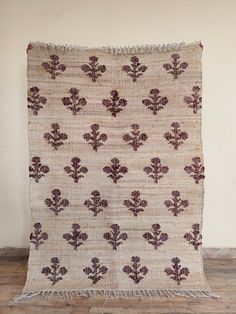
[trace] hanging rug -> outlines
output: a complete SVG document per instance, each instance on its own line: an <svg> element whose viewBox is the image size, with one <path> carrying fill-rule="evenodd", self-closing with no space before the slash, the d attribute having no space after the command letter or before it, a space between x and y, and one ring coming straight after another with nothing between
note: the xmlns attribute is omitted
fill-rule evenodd
<svg viewBox="0 0 236 314"><path fill-rule="evenodd" d="M38 295L45 296L74 297L79 296L113 298L135 298L180 296L213 297L204 275L202 257L202 219L204 170L201 139L202 77L201 64L202 46L200 42L191 44L155 45L124 47L104 47L96 48L64 46L33 42L29 44L27 51L28 61L28 99L30 163L29 169L30 185L30 203L32 215L31 245L26 284L21 295L17 300L26 299Z"/></svg>

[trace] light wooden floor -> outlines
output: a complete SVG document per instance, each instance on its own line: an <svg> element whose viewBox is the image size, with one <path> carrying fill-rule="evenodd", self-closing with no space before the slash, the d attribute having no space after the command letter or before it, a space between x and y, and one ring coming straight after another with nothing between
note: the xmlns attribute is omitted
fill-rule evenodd
<svg viewBox="0 0 236 314"><path fill-rule="evenodd" d="M221 313L236 313L236 259L205 259L204 265L206 276L214 293L220 295L221 299L212 299L182 298L178 297L169 299L149 300L114 300L110 301L96 300L79 299L70 301L64 301L54 300L50 302L46 301L25 303L15 303L12 301L15 296L19 294L24 284L26 275L26 268L27 258L23 257L0 257L0 313L3 314L55 314L75 314L79 313L114 314L131 314L167 313L165 314L177 313L181 314L188 313L206 313L210 314Z"/></svg>

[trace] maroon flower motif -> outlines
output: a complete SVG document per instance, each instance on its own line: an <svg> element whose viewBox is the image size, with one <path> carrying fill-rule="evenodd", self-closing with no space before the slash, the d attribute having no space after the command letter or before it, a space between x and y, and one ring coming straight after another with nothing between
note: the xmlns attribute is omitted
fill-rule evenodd
<svg viewBox="0 0 236 314"><path fill-rule="evenodd" d="M98 60L99 59L95 56L88 57L90 62L87 64L82 65L81 68L92 80L92 82L96 82L97 79L103 75L100 73L104 73L106 70L106 66L104 65L99 65Z"/></svg>
<svg viewBox="0 0 236 314"><path fill-rule="evenodd" d="M167 166L163 166L161 163L161 160L157 157L151 159L151 165L144 168L143 171L147 173L149 177L153 179L154 181L154 183L158 183L159 180L167 173L169 169Z"/></svg>
<svg viewBox="0 0 236 314"><path fill-rule="evenodd" d="M63 279L62 276L63 276L67 273L67 269L64 267L60 267L60 260L57 258L59 257L52 257L51 259L51 263L52 263L50 267L44 267L42 270L42 274L46 274L45 275L51 282L52 280L52 285L54 285L59 281Z"/></svg>
<svg viewBox="0 0 236 314"><path fill-rule="evenodd" d="M188 137L188 136L187 132L183 131L181 131L179 123L175 122L174 121L171 125L172 129L171 128L170 132L166 132L164 135L164 137L169 143L169 144L173 145L174 149L177 150L180 145L184 143L184 139L185 141Z"/></svg>
<svg viewBox="0 0 236 314"><path fill-rule="evenodd" d="M150 90L149 99L146 99L142 100L142 103L149 109L153 112L153 115L157 115L157 112L165 107L165 106L168 102L168 101L167 97L163 97L158 94L160 94L160 90L158 89L152 89Z"/></svg>
<svg viewBox="0 0 236 314"><path fill-rule="evenodd" d="M172 61L172 63L167 63L162 66L164 67L169 74L172 74L174 79L178 79L178 76L183 73L188 66L188 63L184 62L182 62L179 60L180 58L179 54L175 53L171 55Z"/></svg>
<svg viewBox="0 0 236 314"><path fill-rule="evenodd" d="M172 196L171 200L165 200L164 204L168 209L169 210L175 215L173 216L178 216L179 213L185 210L183 209L187 207L188 207L189 203L188 200L182 200L180 197L180 192L178 191L172 191L172 193L171 193L173 197Z"/></svg>
<svg viewBox="0 0 236 314"><path fill-rule="evenodd" d="M197 114L198 110L200 110L202 107L202 98L200 94L200 87L198 86L193 86L192 88L192 92L191 96L185 96L184 98L184 102L189 105L187 106L192 109L193 109L193 113L196 114Z"/></svg>
<svg viewBox="0 0 236 314"><path fill-rule="evenodd" d="M35 249L38 250L38 249L41 244L44 244L44 241L48 239L48 235L47 233L42 231L42 227L41 223L36 223L32 226L34 227L34 231L30 234L30 242L34 244L35 245Z"/></svg>
<svg viewBox="0 0 236 314"><path fill-rule="evenodd" d="M184 237L189 243L189 244L193 245L194 249L197 250L200 245L202 245L201 239L202 241L202 236L200 232L200 225L197 223L192 225L192 230L194 230L188 233L185 233Z"/></svg>
<svg viewBox="0 0 236 314"><path fill-rule="evenodd" d="M64 141L68 138L67 134L63 133L62 134L59 130L60 127L59 124L55 123L51 125L52 129L53 130L49 133L44 133L44 137L48 142L54 149L55 150L57 150L58 147L62 145L64 145Z"/></svg>
<svg viewBox="0 0 236 314"><path fill-rule="evenodd" d="M33 88L32 86L28 92L27 102L31 104L28 104L28 108L33 110L33 115L38 115L39 110L43 108L43 105L45 105L47 101L48 100L44 97L40 96L39 92L40 90L38 87L34 86Z"/></svg>
<svg viewBox="0 0 236 314"><path fill-rule="evenodd" d="M102 209L108 207L108 201L100 198L100 192L96 191L92 191L94 192L91 192L91 200L86 200L84 203L84 205L88 207L88 209L92 211L94 214L94 216L97 216L98 213L104 210Z"/></svg>
<svg viewBox="0 0 236 314"><path fill-rule="evenodd" d="M79 246L83 245L86 240L87 240L88 236L86 233L82 233L80 230L80 225L76 223L72 224L72 229L71 233L67 233L63 234L63 238L67 241L68 241L68 244L72 245L74 248L74 250L78 250Z"/></svg>
<svg viewBox="0 0 236 314"><path fill-rule="evenodd" d="M41 64L42 66L45 70L47 72L51 75L51 79L56 79L56 76L60 75L60 74L66 70L66 66L65 65L60 63L59 58L57 55L50 55L50 59L48 62L44 62Z"/></svg>
<svg viewBox="0 0 236 314"><path fill-rule="evenodd" d="M31 160L32 160L32 164L33 165L29 166L29 173L30 171L29 177L34 178L35 182L38 183L41 178L45 176L45 174L49 172L49 167L47 165L43 165L41 162L41 158L37 156L33 156Z"/></svg>
<svg viewBox="0 0 236 314"><path fill-rule="evenodd" d="M118 91L114 90L113 89L110 93L111 97L108 99L103 99L102 103L107 109L111 114L112 116L116 117L119 112L123 111L123 108L127 105L127 101L125 99L121 99L118 94Z"/></svg>
<svg viewBox="0 0 236 314"><path fill-rule="evenodd" d="M152 227L152 233L148 232L143 234L144 239L146 239L147 240L149 244L153 245L155 250L157 250L158 247L164 244L164 242L168 240L168 235L167 233L163 233L160 229L160 225L158 224L153 224Z"/></svg>
<svg viewBox="0 0 236 314"><path fill-rule="evenodd" d="M106 266L102 266L100 263L99 258L95 257L91 259L92 265L91 267L87 267L83 269L83 271L87 276L88 274L88 278L92 280L93 284L95 284L100 280L103 278L102 274L106 274L108 270L108 267Z"/></svg>
<svg viewBox="0 0 236 314"><path fill-rule="evenodd" d="M92 131L89 133L85 133L83 136L83 137L92 147L94 151L97 151L99 147L103 145L102 141L103 142L104 142L108 139L107 134L103 133L101 133L97 130L99 130L99 125L97 124L92 124L90 127Z"/></svg>
<svg viewBox="0 0 236 314"><path fill-rule="evenodd" d="M177 257L176 257L172 259L172 263L173 262L171 269L170 267L165 268L165 273L172 279L176 281L179 286L181 284L179 283L183 280L186 280L186 278L189 274L189 269L186 267L182 267L180 263L180 259Z"/></svg>
<svg viewBox="0 0 236 314"><path fill-rule="evenodd" d="M200 180L205 178L204 173L205 168L204 167L201 162L201 161L200 157L193 157L192 159L193 163L191 165L187 166L184 167L185 172L189 174L195 181L196 185L197 184L201 181Z"/></svg>
<svg viewBox="0 0 236 314"><path fill-rule="evenodd" d="M117 183L119 179L123 177L123 175L121 175L121 173L124 174L128 172L128 168L124 166L121 166L118 158L112 158L111 161L111 165L103 168L103 171L109 175L106 177L110 177L113 181L115 183Z"/></svg>
<svg viewBox="0 0 236 314"><path fill-rule="evenodd" d="M63 97L62 100L63 105L67 107L67 109L71 110L74 116L75 115L79 112L79 111L83 109L83 108L87 103L86 99L84 98L80 98L79 95L79 90L76 88L70 88L69 92L70 96L68 97Z"/></svg>
<svg viewBox="0 0 236 314"><path fill-rule="evenodd" d="M62 199L61 195L61 191L59 189L56 189L52 190L52 199L48 198L45 201L45 203L49 208L51 210L56 214L54 215L58 215L58 213L62 211L69 205L69 201L66 199Z"/></svg>
<svg viewBox="0 0 236 314"><path fill-rule="evenodd" d="M144 209L148 204L149 203L145 200L142 200L140 197L140 192L138 191L134 191L132 192L131 193L131 200L124 200L123 205L127 207L130 211L132 211L135 217L137 217L139 213L140 212L144 211Z"/></svg>
<svg viewBox="0 0 236 314"><path fill-rule="evenodd" d="M123 243L122 240L124 241L127 240L128 236L127 233L121 232L120 230L120 226L117 224L113 224L109 227L112 229L111 231L104 234L103 236L108 242L108 243L112 245L113 250L117 250L117 247L121 245Z"/></svg>
<svg viewBox="0 0 236 314"><path fill-rule="evenodd" d="M139 129L139 125L137 124L132 124L131 127L131 134L128 134L128 133L123 136L123 140L127 142L128 145L132 146L133 150L136 151L143 143L144 142L148 139L148 137L146 133L141 133L141 131Z"/></svg>
<svg viewBox="0 0 236 314"><path fill-rule="evenodd" d="M69 166L64 167L65 172L69 174L69 177L73 178L74 182L77 183L78 183L80 179L84 177L83 173L84 174L85 174L89 171L88 170L86 167L82 167L80 164L81 159L77 157L73 157L71 160L71 167Z"/></svg>
<svg viewBox="0 0 236 314"><path fill-rule="evenodd" d="M141 281L148 272L148 268L146 266L142 266L142 268L140 262L140 257L136 256L133 256L131 259L132 265L127 265L123 267L123 271L130 276L127 276L130 278L137 284Z"/></svg>
<svg viewBox="0 0 236 314"><path fill-rule="evenodd" d="M139 58L135 56L132 56L130 60L131 61L131 65L124 65L122 68L127 74L129 76L132 78L133 82L136 82L138 77L142 76L145 71L147 70L147 66L143 65L139 62Z"/></svg>

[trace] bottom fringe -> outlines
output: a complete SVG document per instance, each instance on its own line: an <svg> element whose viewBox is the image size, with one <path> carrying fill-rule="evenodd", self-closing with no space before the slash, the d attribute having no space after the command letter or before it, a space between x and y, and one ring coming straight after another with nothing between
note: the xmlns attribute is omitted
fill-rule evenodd
<svg viewBox="0 0 236 314"><path fill-rule="evenodd" d="M149 298L154 298L167 297L167 298L179 296L181 297L214 298L218 298L220 297L214 294L209 291L195 290L188 290L166 289L150 289L130 290L126 291L122 290L91 290L79 289L77 290L59 290L61 291L46 290L35 292L23 292L20 296L15 299L16 302L21 301L25 301L37 296L41 296L42 299L50 300L53 296L54 297L65 299L71 299L79 297L84 297L97 298L101 297L105 299L131 299L138 298L142 299Z"/></svg>

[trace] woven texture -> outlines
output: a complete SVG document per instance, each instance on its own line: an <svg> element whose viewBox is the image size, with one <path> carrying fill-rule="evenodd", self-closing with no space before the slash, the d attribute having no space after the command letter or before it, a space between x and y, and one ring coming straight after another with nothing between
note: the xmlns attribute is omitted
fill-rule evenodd
<svg viewBox="0 0 236 314"><path fill-rule="evenodd" d="M201 59L202 47L198 44L181 45L164 49L159 48L114 50L101 48L64 47L31 43L28 48L28 97L30 164L30 202L32 213L32 226L30 254L27 279L23 293L28 294L63 292L94 296L97 292L107 296L133 296L182 295L209 295L209 290L203 272L201 252L202 238L201 234L202 220L204 170L201 141Z"/></svg>

